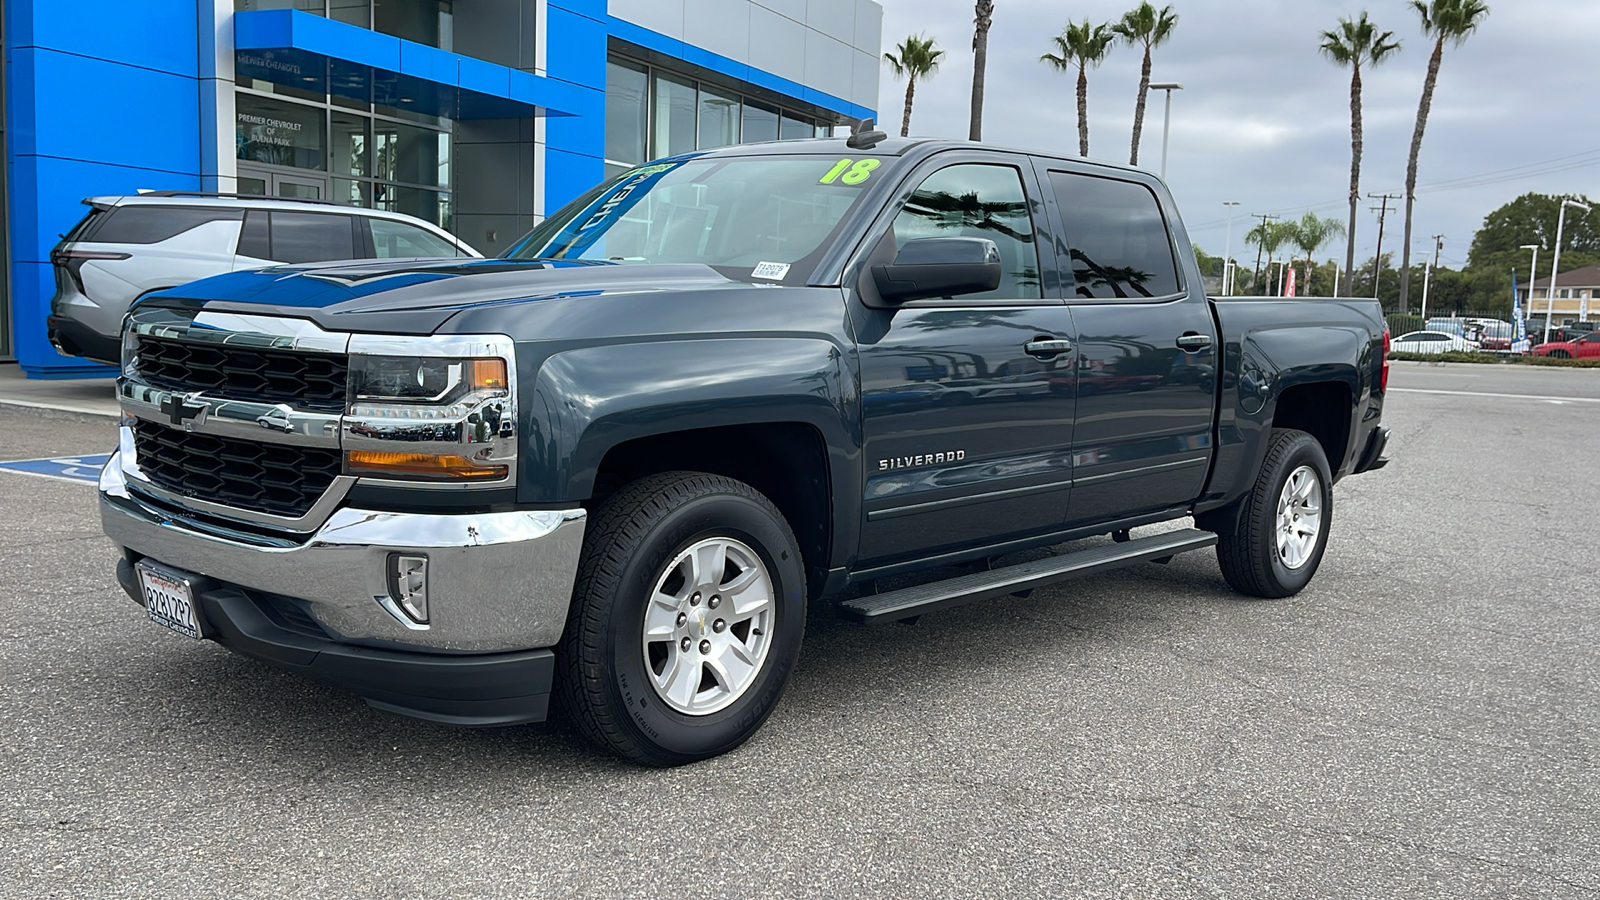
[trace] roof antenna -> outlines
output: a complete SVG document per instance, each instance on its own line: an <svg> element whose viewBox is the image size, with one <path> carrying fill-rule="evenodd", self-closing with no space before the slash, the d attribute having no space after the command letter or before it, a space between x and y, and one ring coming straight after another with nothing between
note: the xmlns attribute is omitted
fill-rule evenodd
<svg viewBox="0 0 1600 900"><path fill-rule="evenodd" d="M857 121L852 127L852 133L846 142L848 149L869 150L888 138L887 133L876 129L874 119L867 118Z"/></svg>

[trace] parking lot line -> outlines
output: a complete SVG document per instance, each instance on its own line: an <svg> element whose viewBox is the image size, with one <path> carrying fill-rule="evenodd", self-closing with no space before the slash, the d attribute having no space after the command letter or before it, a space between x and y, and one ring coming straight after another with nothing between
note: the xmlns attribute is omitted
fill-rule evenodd
<svg viewBox="0 0 1600 900"><path fill-rule="evenodd" d="M1424 394L1515 399L1558 402L1600 403L1600 398L1566 397L1471 391L1465 391L1430 389L1389 388L1389 392L1413 393Z"/></svg>

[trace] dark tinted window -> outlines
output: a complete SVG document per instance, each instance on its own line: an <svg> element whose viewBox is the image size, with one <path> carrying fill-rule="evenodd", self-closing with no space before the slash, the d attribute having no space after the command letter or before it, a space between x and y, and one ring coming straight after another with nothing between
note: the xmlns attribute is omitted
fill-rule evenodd
<svg viewBox="0 0 1600 900"><path fill-rule="evenodd" d="M1147 187L1131 182L1051 171L1049 178L1061 212L1069 248L1077 298L1135 298L1168 296L1180 292L1176 263L1166 225L1155 195Z"/></svg>
<svg viewBox="0 0 1600 900"><path fill-rule="evenodd" d="M150 244L166 240L212 221L238 221L244 213L240 210L153 206L121 206L113 209L102 215L98 225L93 232L93 241L100 243Z"/></svg>
<svg viewBox="0 0 1600 900"><path fill-rule="evenodd" d="M89 211L77 225L63 236L64 242L72 242L85 240L93 230L105 216L105 211L97 207L91 207Z"/></svg>
<svg viewBox="0 0 1600 900"><path fill-rule="evenodd" d="M1003 270L1000 286L993 292L964 295L962 299L1003 299L1038 298L1042 296L1037 253L1027 201L1018 170L1007 166L978 164L954 165L931 174L916 190L892 224L898 250L912 239L935 237L977 237L993 240L999 249Z"/></svg>
<svg viewBox="0 0 1600 900"><path fill-rule="evenodd" d="M271 212L271 231L272 259L287 263L299 263L351 259L356 257L352 217L334 214L281 212Z"/></svg>
<svg viewBox="0 0 1600 900"><path fill-rule="evenodd" d="M262 211L251 211L246 215L237 250L238 255L259 259L271 259L268 214Z"/></svg>

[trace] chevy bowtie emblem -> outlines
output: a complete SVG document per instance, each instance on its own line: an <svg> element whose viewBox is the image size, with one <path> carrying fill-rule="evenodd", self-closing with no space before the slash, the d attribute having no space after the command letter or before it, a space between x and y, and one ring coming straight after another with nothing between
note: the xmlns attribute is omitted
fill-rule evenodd
<svg viewBox="0 0 1600 900"><path fill-rule="evenodd" d="M185 395L169 394L163 399L159 408L161 413L169 417L171 424L180 425L190 419L201 416L207 411L209 404L201 398L201 394L196 392Z"/></svg>

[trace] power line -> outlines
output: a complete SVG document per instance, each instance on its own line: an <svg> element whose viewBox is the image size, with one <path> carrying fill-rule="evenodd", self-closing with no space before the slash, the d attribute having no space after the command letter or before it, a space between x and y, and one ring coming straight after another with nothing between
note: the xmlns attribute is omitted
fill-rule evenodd
<svg viewBox="0 0 1600 900"><path fill-rule="evenodd" d="M1379 286L1381 282L1382 267L1381 252L1386 216L1388 212L1398 210L1391 210L1389 206L1390 201L1398 199L1401 195L1394 193L1375 194L1369 193L1368 199L1381 199L1381 206L1369 208L1379 213L1379 226L1378 239L1374 257L1374 283L1373 290L1375 300L1379 295Z"/></svg>

